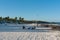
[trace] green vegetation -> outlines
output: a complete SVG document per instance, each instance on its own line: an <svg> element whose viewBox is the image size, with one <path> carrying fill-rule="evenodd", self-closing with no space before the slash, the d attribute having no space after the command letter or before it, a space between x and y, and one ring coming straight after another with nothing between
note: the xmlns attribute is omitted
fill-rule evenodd
<svg viewBox="0 0 60 40"><path fill-rule="evenodd" d="M25 19L21 17L17 18L19 17L11 18L8 16L6 17L0 17L0 23L5 23L3 22L8 23L19 23L17 24L24 23L28 24L27 23L29 24L30 23L49 23L51 22L42 21L30 20L25 20Z"/></svg>
<svg viewBox="0 0 60 40"><path fill-rule="evenodd" d="M4 17L0 17L0 23L6 22L7 23L22 23L24 20L24 18L20 17L19 18L15 17L16 18L11 18L8 16L6 17L2 18Z"/></svg>

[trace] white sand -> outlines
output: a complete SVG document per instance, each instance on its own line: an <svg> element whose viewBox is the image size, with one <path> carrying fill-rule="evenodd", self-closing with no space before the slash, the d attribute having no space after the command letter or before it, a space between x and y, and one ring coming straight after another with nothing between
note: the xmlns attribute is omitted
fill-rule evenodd
<svg viewBox="0 0 60 40"><path fill-rule="evenodd" d="M0 32L0 40L60 40L60 32L56 31L54 32Z"/></svg>

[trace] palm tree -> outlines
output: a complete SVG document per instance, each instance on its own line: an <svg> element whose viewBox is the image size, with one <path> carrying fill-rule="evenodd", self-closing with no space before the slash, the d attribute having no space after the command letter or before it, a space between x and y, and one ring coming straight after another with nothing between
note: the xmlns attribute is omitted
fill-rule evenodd
<svg viewBox="0 0 60 40"><path fill-rule="evenodd" d="M5 22L9 22L9 18L10 20L9 16L8 16L4 18Z"/></svg>
<svg viewBox="0 0 60 40"><path fill-rule="evenodd" d="M24 18L22 18L21 20L23 23L24 19Z"/></svg>
<svg viewBox="0 0 60 40"><path fill-rule="evenodd" d="M15 17L15 20L17 20L17 17Z"/></svg>
<svg viewBox="0 0 60 40"><path fill-rule="evenodd" d="M14 20L15 22L16 24L17 22L17 18L16 16Z"/></svg>
<svg viewBox="0 0 60 40"><path fill-rule="evenodd" d="M19 21L21 21L21 17L19 17Z"/></svg>
<svg viewBox="0 0 60 40"><path fill-rule="evenodd" d="M0 17L0 22L2 19L2 17Z"/></svg>
<svg viewBox="0 0 60 40"><path fill-rule="evenodd" d="M0 17L0 23L2 23L2 17Z"/></svg>

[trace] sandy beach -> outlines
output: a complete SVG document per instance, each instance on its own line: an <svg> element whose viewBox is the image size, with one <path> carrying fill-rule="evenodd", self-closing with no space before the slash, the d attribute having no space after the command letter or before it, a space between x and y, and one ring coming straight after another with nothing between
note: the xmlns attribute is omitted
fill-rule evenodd
<svg viewBox="0 0 60 40"><path fill-rule="evenodd" d="M51 31L53 32L0 32L0 40L60 40L60 32L58 31L53 31L55 32Z"/></svg>

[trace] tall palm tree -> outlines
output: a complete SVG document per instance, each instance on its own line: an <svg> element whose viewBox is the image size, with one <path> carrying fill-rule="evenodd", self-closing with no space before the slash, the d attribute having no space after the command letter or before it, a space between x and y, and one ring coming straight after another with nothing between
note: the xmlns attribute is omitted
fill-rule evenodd
<svg viewBox="0 0 60 40"><path fill-rule="evenodd" d="M8 16L3 19L7 22L9 22L9 16Z"/></svg>
<svg viewBox="0 0 60 40"><path fill-rule="evenodd" d="M0 17L0 24L2 21L2 17Z"/></svg>
<svg viewBox="0 0 60 40"><path fill-rule="evenodd" d="M20 22L21 21L21 17L19 17Z"/></svg>
<svg viewBox="0 0 60 40"><path fill-rule="evenodd" d="M15 22L16 24L17 22L17 18L16 16L14 20Z"/></svg>
<svg viewBox="0 0 60 40"><path fill-rule="evenodd" d="M24 18L21 19L23 23L24 19Z"/></svg>
<svg viewBox="0 0 60 40"><path fill-rule="evenodd" d="M0 20L2 20L2 17L0 17Z"/></svg>

